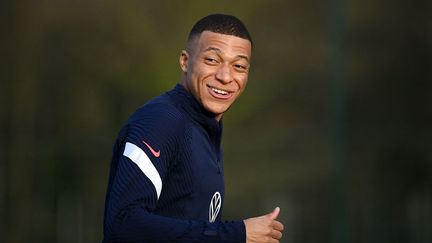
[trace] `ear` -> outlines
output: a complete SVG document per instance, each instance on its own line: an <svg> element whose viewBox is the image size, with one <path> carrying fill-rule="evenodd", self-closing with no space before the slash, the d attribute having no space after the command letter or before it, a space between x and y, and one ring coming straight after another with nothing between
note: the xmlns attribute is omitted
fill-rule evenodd
<svg viewBox="0 0 432 243"><path fill-rule="evenodd" d="M184 73L187 73L188 69L189 54L186 50L182 50L181 53L180 57L179 58L179 62L181 69Z"/></svg>

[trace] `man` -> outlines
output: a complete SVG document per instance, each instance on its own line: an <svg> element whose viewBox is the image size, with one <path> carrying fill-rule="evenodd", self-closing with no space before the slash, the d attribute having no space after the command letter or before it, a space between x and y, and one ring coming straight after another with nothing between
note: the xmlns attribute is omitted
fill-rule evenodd
<svg viewBox="0 0 432 243"><path fill-rule="evenodd" d="M224 189L222 154L220 147L222 130L222 115L241 94L246 87L251 58L252 40L247 30L241 21L230 15L214 14L203 18L195 24L190 33L186 48L180 54L181 80L175 88L151 100L133 114L121 131L114 146L105 209L104 234L104 242L278 242L282 235L283 225L276 220L279 213L279 208L264 216L235 221L221 221L221 213L223 205Z"/></svg>

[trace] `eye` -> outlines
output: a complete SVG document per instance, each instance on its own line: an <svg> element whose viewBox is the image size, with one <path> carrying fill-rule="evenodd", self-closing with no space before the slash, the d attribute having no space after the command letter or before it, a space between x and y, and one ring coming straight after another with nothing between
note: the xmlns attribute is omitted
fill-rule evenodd
<svg viewBox="0 0 432 243"><path fill-rule="evenodd" d="M211 64L212 65L217 64L219 63L218 59L217 59L213 57L205 57L204 59L207 64Z"/></svg>
<svg viewBox="0 0 432 243"><path fill-rule="evenodd" d="M248 68L247 65L241 64L234 64L234 68L239 71L243 72L247 71Z"/></svg>

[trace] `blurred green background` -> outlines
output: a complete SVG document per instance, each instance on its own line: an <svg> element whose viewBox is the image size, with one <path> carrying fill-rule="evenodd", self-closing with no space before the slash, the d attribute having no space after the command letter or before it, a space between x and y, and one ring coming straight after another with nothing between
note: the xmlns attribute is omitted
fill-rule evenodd
<svg viewBox="0 0 432 243"><path fill-rule="evenodd" d="M106 1L98 0L48 1L17 0L0 2L1 24L0 153L0 242L99 242L102 238L103 210L112 145L121 126L132 112L149 99L171 88L180 80L178 57L191 27L200 18L210 13L221 12L236 15L246 23L255 41L250 80L246 92L224 117L225 127L223 142L225 155L226 197L224 219L238 219L264 214L278 206L282 208L281 219L285 225L283 242L329 242L334 243L357 242L432 242L432 81L432 1L372 0L343 0L193 1L150 1L140 0Z"/></svg>

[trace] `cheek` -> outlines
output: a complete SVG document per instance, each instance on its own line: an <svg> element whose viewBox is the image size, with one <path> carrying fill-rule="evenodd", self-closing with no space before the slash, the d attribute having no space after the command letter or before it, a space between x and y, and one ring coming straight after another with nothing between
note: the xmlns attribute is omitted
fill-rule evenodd
<svg viewBox="0 0 432 243"><path fill-rule="evenodd" d="M195 93L197 99L202 99L204 95L205 96L207 92L206 93L207 85L206 87L205 77L204 77L202 72L197 72L198 69L195 69L195 73L194 71L191 75L191 84Z"/></svg>
<svg viewBox="0 0 432 243"><path fill-rule="evenodd" d="M198 66L194 66L191 73L191 77L192 81L196 87L197 86L200 85L202 77L202 72L200 67Z"/></svg>
<svg viewBox="0 0 432 243"><path fill-rule="evenodd" d="M248 76L246 74L246 76L239 78L237 83L239 87L239 90L242 92L245 88L247 84L248 80Z"/></svg>
<svg viewBox="0 0 432 243"><path fill-rule="evenodd" d="M199 87L199 73L196 72L196 69L192 69L192 72L190 72L190 77L189 77L191 85L196 89Z"/></svg>

